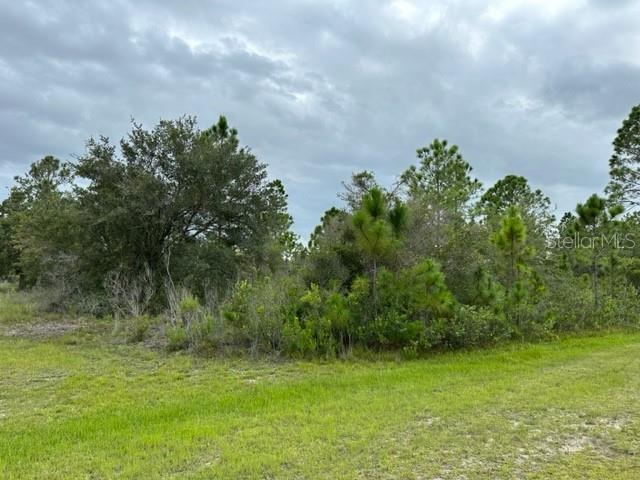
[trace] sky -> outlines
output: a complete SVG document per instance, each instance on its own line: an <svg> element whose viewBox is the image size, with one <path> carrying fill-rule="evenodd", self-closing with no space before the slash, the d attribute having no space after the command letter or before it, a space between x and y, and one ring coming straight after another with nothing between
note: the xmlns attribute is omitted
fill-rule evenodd
<svg viewBox="0 0 640 480"><path fill-rule="evenodd" d="M268 166L269 175L284 181L296 233L306 238L325 210L341 203L336 196L353 171L373 170L382 185L390 185L415 159L415 150L439 137L456 144L486 188L507 174L522 174L551 198L558 217L594 192L602 192L608 180L608 163L616 130L635 104L640 103L640 1L611 0L375 1L266 1L188 0L30 1L0 0L0 198L5 197L15 175L24 173L30 163L50 153L66 161L83 154L87 138L103 134L117 141L127 133L132 118L150 128L159 120L195 114L202 128L210 126L223 113L239 131L240 141Z"/></svg>

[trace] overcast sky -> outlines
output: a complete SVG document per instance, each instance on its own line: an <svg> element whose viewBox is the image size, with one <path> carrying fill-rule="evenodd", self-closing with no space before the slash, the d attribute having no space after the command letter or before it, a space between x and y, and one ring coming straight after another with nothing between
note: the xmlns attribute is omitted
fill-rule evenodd
<svg viewBox="0 0 640 480"><path fill-rule="evenodd" d="M297 232L306 237L324 210L338 202L336 195L352 171L371 169L387 185L415 160L415 149L438 137L457 144L486 187L508 173L522 174L551 197L560 214L606 185L612 138L633 104L640 103L640 1L608 0L574 1L557 0L451 1L212 1L0 1L0 198L4 197L14 175L22 173L28 164L49 153L64 159L83 153L87 137L102 134L118 140L127 132L131 116L150 127L160 119L195 113L204 128L224 114L239 131L241 140L269 165L270 175L284 180Z"/></svg>

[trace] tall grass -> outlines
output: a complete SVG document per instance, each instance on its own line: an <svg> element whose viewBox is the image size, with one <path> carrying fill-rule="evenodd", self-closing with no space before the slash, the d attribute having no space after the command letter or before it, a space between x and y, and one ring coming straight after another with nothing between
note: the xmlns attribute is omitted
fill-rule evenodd
<svg viewBox="0 0 640 480"><path fill-rule="evenodd" d="M36 303L29 294L16 291L15 285L3 281L0 285L0 324L6 324L19 323L33 321L36 317L37 311L37 307Z"/></svg>

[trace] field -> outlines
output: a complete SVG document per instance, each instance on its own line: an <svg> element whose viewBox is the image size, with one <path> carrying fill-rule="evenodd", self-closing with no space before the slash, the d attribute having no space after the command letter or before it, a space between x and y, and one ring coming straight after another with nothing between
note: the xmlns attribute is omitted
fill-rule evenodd
<svg viewBox="0 0 640 480"><path fill-rule="evenodd" d="M13 303L3 294L0 318L0 477L4 479L194 478L419 478L430 479L523 478L640 478L640 334L616 333L531 345L516 345L484 351L441 354L410 361L389 358L323 362L234 359L205 359L182 354L170 354L112 340L109 324L49 317L35 321L28 308Z"/></svg>

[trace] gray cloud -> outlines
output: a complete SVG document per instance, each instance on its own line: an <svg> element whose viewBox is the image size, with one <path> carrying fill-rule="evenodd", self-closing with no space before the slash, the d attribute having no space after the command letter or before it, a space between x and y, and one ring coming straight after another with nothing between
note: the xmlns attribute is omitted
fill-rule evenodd
<svg viewBox="0 0 640 480"><path fill-rule="evenodd" d="M64 158L81 153L87 137L102 134L118 139L127 131L131 116L150 126L159 119L195 113L204 127L223 113L240 129L241 140L270 165L270 175L284 179L299 234L307 236L324 210L337 202L336 194L352 170L372 169L387 183L413 162L415 149L437 137L456 142L486 185L509 173L522 173L551 196L562 212L606 184L611 139L633 104L640 102L640 31L636 25L640 12L639 1L457 1L321 2L301 1L247 2L187 0L183 2L100 2L34 1L21 3L0 0L0 185L5 192L12 176L25 170L29 163L48 153Z"/></svg>

